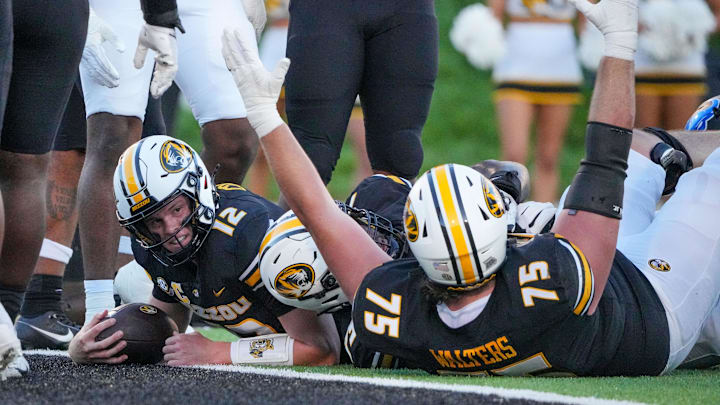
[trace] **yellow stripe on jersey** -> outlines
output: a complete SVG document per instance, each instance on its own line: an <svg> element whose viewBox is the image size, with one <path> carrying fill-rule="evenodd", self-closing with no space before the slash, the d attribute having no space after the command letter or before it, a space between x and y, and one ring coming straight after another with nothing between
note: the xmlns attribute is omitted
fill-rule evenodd
<svg viewBox="0 0 720 405"><path fill-rule="evenodd" d="M560 235L555 234L556 238L560 239L568 243L569 245L577 255L581 263L581 270L582 278L579 282L579 286L582 292L581 293L580 298L573 310L576 315L583 315L589 307L594 293L594 278L588 262L581 250L574 244Z"/></svg>
<svg viewBox="0 0 720 405"><path fill-rule="evenodd" d="M137 182L134 170L134 157L139 143L135 143L129 150L125 152L123 160L123 172L128 193L131 197L134 204L136 204L143 200L143 196L139 192L140 188Z"/></svg>
<svg viewBox="0 0 720 405"><path fill-rule="evenodd" d="M435 167L432 172L435 178L438 190L440 196L439 201L442 206L442 212L446 213L447 221L447 225L450 235L451 241L455 248L458 257L464 284L471 284L477 282L478 278L472 263L470 255L471 249L463 231L463 225L464 221L461 217L450 187L448 165Z"/></svg>
<svg viewBox="0 0 720 405"><path fill-rule="evenodd" d="M401 179L397 176L393 175L387 175L387 177L397 183L405 185L407 184Z"/></svg>
<svg viewBox="0 0 720 405"><path fill-rule="evenodd" d="M292 219L277 225L274 229L265 236L261 244L259 252L262 253L265 247L271 240L285 232L294 228L302 227L303 225L296 216Z"/></svg>
<svg viewBox="0 0 720 405"><path fill-rule="evenodd" d="M260 270L258 267L257 269L253 271L251 275L245 280L245 283L251 287L255 287L258 283L260 281L261 275Z"/></svg>

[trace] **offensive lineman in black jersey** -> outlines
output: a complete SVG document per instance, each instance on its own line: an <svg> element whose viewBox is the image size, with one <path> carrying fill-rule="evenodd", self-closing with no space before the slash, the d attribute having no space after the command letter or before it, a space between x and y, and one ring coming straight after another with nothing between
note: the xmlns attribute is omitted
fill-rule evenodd
<svg viewBox="0 0 720 405"><path fill-rule="evenodd" d="M136 240L133 249L137 262L144 267L155 284L150 302L168 313L182 332L187 326L190 314L194 313L207 321L221 325L242 338L232 343L211 341L197 334L178 334L168 339L164 348L165 360L171 365L237 363L275 365L328 365L338 362L340 341L330 316L318 317L312 312L283 305L272 297L263 286L257 266L257 252L268 228L283 212L279 207L235 184L225 183L215 187L211 176L196 153L184 142L165 136L150 136L131 146L121 157L114 178L118 218ZM70 345L69 353L76 362L120 363L127 357L116 355L125 345L119 333L98 343L94 341L95 335L112 324L107 321L99 322L108 312L104 310L83 328ZM258 352L254 346L269 339L272 344L263 346L266 350Z"/></svg>
<svg viewBox="0 0 720 405"><path fill-rule="evenodd" d="M223 38L225 59L251 112L248 117L259 136L276 178L291 208L310 232L346 295L354 302L353 321L347 340L354 361L364 364L363 353L381 351L430 372L524 375L559 373L581 375L623 375L658 374L675 369L689 352L703 323L720 294L720 275L716 270L720 256L720 218L709 214L720 208L720 151L715 151L702 166L683 176L673 197L657 215L627 257L615 251L622 208L623 184L631 140L631 127L634 119L633 60L637 34L637 2L608 0L595 4L577 0L577 6L605 36L605 54L600 67L590 110L586 138L586 154L552 234L541 235L523 244L506 247L507 218L496 188L481 174L459 165L442 165L426 173L413 187L405 209L405 230L416 260L392 261L355 225L337 212L319 177L310 176L312 166L273 107L290 61L282 61L272 74L264 70L252 48L240 36L227 32ZM673 232L682 232L692 245L685 249L673 249Z"/></svg>

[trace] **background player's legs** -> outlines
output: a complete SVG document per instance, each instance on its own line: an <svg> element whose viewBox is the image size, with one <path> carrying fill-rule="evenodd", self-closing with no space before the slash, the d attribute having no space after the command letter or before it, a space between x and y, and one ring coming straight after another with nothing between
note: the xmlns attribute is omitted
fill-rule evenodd
<svg viewBox="0 0 720 405"><path fill-rule="evenodd" d="M114 213L115 203L112 187L112 178L118 158L125 149L140 138L143 118L145 113L148 90L153 67L153 52L149 53L142 68L136 70L133 64L133 51L143 20L139 2L118 2L103 0L91 0L91 5L96 14L103 19L130 50L121 54L113 49L106 49L107 57L120 74L120 86L110 89L98 84L91 77L83 63L80 67L87 119L87 142L86 157L78 186L79 221L85 278L86 306L86 317L102 310L113 308L115 303L112 293L112 281L115 271L115 265L121 228Z"/></svg>
<svg viewBox="0 0 720 405"><path fill-rule="evenodd" d="M549 104L537 106L537 113L534 173L532 191L532 199L536 201L549 202L555 202L558 197L559 170L558 165L559 156L563 145L568 125L573 109L572 105Z"/></svg>
<svg viewBox="0 0 720 405"><path fill-rule="evenodd" d="M496 112L499 125L501 148L501 160L509 160L526 164L527 162L529 147L530 127L534 117L535 106L526 101L509 98L505 98L496 101Z"/></svg>
<svg viewBox="0 0 720 405"><path fill-rule="evenodd" d="M201 157L209 171L215 170L216 165L221 164L216 176L216 184L227 182L242 184L246 174L257 153L258 145L257 137L246 119L226 119L209 122L202 127L201 132L204 147L201 153Z"/></svg>
<svg viewBox="0 0 720 405"><path fill-rule="evenodd" d="M12 4L11 0L0 0L0 131L2 130L4 114L11 77L12 63L13 36L12 17ZM16 336L13 326L13 322L0 302L0 379L5 379L7 373L9 372L8 367L21 353L20 343ZM1 196L0 198L0 245L2 247L4 231L4 211Z"/></svg>
<svg viewBox="0 0 720 405"><path fill-rule="evenodd" d="M408 179L416 177L423 161L423 152L421 142L422 131L428 115L438 67L438 29L432 1L410 1L395 7L395 11L385 19L369 25L369 30L377 29L376 34L365 41L365 68L360 92L360 96L365 118L367 153L374 173L387 173Z"/></svg>
<svg viewBox="0 0 720 405"><path fill-rule="evenodd" d="M640 128L649 126L656 127L663 127L662 111L663 112L662 96L638 92L636 95L636 108L635 127ZM690 116L686 114L685 119ZM698 105L695 102L693 106Z"/></svg>
<svg viewBox="0 0 720 405"><path fill-rule="evenodd" d="M314 164L324 182L328 183L340 154L351 110L359 90L365 59L365 48L363 36L354 22L354 17L346 3L328 0L317 2L297 2L292 5L287 47L287 55L292 61L286 80L286 110L289 125L299 142ZM332 24L317 24L317 21L328 21ZM383 64L393 63L386 59Z"/></svg>
<svg viewBox="0 0 720 405"><path fill-rule="evenodd" d="M705 161L704 165L681 176L675 193L659 211L650 226L643 232L623 239L617 246L646 276L653 285L667 313L671 338L670 358L666 371L672 370L683 361L698 338L702 326L720 297L720 274L717 270L720 266L720 216L716 215L720 209L720 148Z"/></svg>
<svg viewBox="0 0 720 405"><path fill-rule="evenodd" d="M86 284L86 317L102 310L114 307L114 299L112 293L112 281L115 271L115 263L121 228L115 214L115 200L112 188L112 179L117 160L125 149L140 138L142 127L140 118L114 115L107 113L97 113L88 118L88 130L86 158L78 185L79 222ZM98 280L98 285L89 281Z"/></svg>
<svg viewBox="0 0 720 405"><path fill-rule="evenodd" d="M353 185L357 185L367 177L372 175L372 169L367 155L366 138L364 122L364 116L361 107L356 103L351 114L348 125L347 132L354 151L355 169L353 179Z"/></svg>
<svg viewBox="0 0 720 405"><path fill-rule="evenodd" d="M210 2L199 2L191 0L180 0L178 4L179 14L188 33L178 36L178 60L179 70L176 78L176 82L188 101L194 116L202 128L202 136L204 147L201 156L208 169L212 171L218 163L221 165L216 178L216 183L229 182L241 184L257 152L258 144L257 137L247 120L244 104L231 75L226 66L221 51L221 42L222 30L228 26L238 26L244 35L255 37L254 30L246 18L240 2L232 0L217 0Z"/></svg>
<svg viewBox="0 0 720 405"><path fill-rule="evenodd" d="M13 69L2 133L0 159L0 181L6 213L6 230L0 262L0 277L3 288L0 294L11 318L17 314L23 291L35 265L45 231L45 189L50 150L75 79L86 35L88 14L87 1L81 0L60 3L45 1L13 1L14 45Z"/></svg>
<svg viewBox="0 0 720 405"><path fill-rule="evenodd" d="M665 96L663 99L663 123L662 127L669 130L679 129L683 129L687 120L693 113L702 100L700 95L690 94L679 94L677 95Z"/></svg>

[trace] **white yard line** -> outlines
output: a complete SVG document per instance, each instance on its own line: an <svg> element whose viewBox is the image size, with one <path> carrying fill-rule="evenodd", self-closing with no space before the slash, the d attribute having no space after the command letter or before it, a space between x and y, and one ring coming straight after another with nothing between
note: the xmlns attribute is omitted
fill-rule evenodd
<svg viewBox="0 0 720 405"><path fill-rule="evenodd" d="M437 383L398 378L370 377L363 377L334 374L326 374L310 372L301 372L283 368L268 368L234 365L207 365L194 367L199 368L227 372L233 372L287 378L293 378L317 381L327 381L366 384L384 387L427 389L432 390L485 395L493 395L510 399L520 399L543 402L550 402L572 404L595 405L637 405L643 403L627 401L610 400L593 397L579 397L522 389L501 388L472 385ZM67 352L54 350L30 350L23 353L30 355L63 356L68 357Z"/></svg>

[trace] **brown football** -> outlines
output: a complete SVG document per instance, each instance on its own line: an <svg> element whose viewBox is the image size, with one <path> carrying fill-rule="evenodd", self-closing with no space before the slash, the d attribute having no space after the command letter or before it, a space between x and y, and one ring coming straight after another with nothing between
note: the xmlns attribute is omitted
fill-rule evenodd
<svg viewBox="0 0 720 405"><path fill-rule="evenodd" d="M166 313L152 305L140 303L132 303L119 306L110 311L105 319L116 318L116 323L103 331L96 337L96 342L108 337L118 330L122 330L124 334L122 340L126 341L127 345L119 354L125 354L129 357L124 363L155 364L163 359L162 350L165 340L173 334L173 323Z"/></svg>

